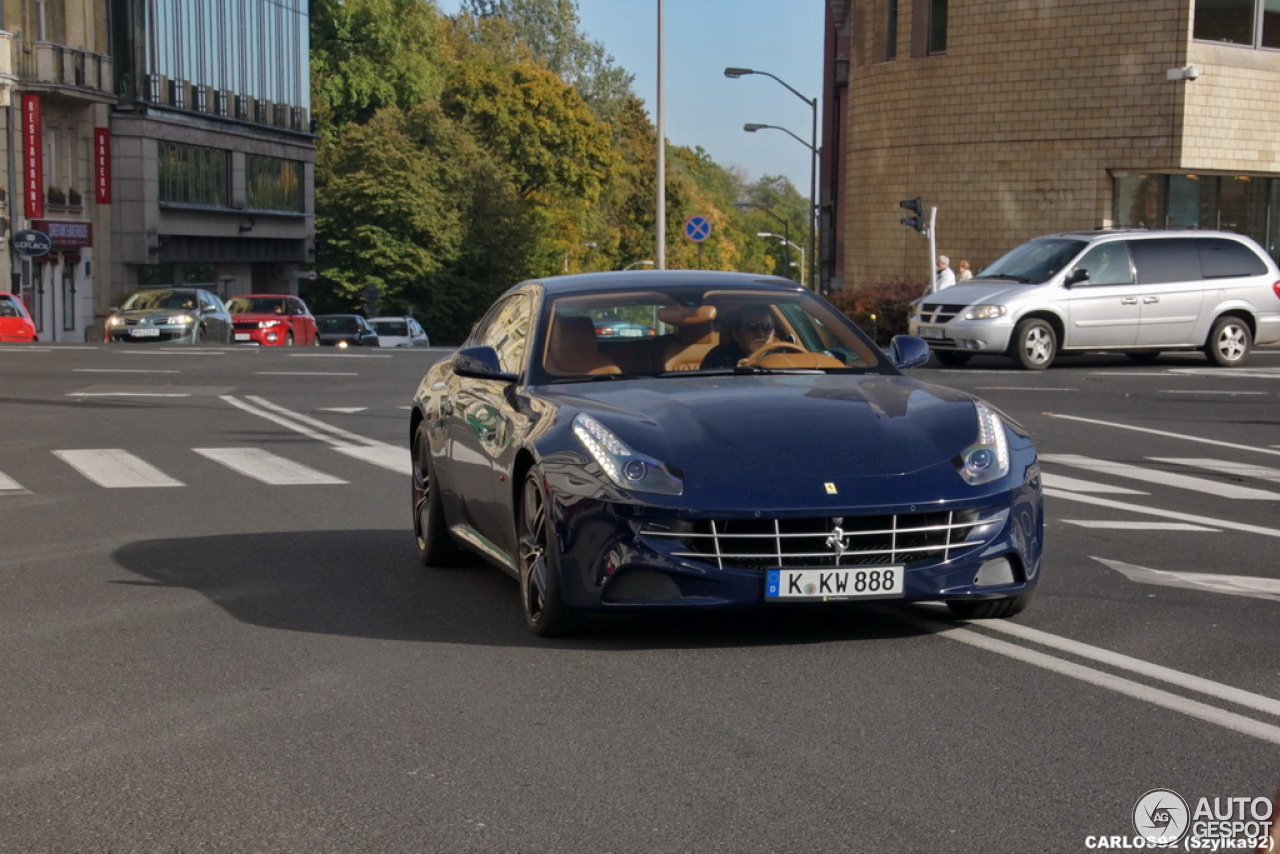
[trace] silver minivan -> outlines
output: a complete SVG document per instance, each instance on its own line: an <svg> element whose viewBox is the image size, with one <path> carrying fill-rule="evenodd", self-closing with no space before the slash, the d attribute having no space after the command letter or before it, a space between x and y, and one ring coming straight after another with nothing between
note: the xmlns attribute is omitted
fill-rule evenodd
<svg viewBox="0 0 1280 854"><path fill-rule="evenodd" d="M1215 231L1100 230L1049 234L1018 246L967 282L925 295L913 304L909 321L910 333L927 340L935 356L945 365L961 365L977 354L1009 355L1021 368L1034 370L1047 368L1059 353L1119 349L1138 361L1153 359L1162 351L1202 349L1212 363L1226 367L1242 364L1252 345L1280 342L1280 268L1255 241L1240 234Z"/></svg>

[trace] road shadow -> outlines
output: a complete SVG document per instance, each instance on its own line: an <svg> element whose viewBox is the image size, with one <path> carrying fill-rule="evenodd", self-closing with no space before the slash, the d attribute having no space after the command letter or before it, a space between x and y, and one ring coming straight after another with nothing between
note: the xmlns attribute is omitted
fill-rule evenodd
<svg viewBox="0 0 1280 854"><path fill-rule="evenodd" d="M503 646L533 646L622 651L661 648L704 648L787 645L917 636L925 633L874 607L843 604L686 612L591 616L582 635L565 641L534 638L523 625L515 580L487 565L445 569L425 568L418 563L409 531L397 529L267 533L147 540L123 546L112 555L120 567L146 580L116 579L115 584L177 587L196 591L239 621L272 629L370 639Z"/></svg>

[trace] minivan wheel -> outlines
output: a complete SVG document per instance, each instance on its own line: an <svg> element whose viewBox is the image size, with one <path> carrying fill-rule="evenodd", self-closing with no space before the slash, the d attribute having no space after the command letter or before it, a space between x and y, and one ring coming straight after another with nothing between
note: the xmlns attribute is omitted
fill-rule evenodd
<svg viewBox="0 0 1280 854"><path fill-rule="evenodd" d="M1223 367L1233 367L1242 364L1248 355L1252 342L1251 332L1244 321L1234 316L1223 316L1214 323L1205 347L1206 356L1213 364Z"/></svg>
<svg viewBox="0 0 1280 854"><path fill-rule="evenodd" d="M1011 345L1011 356L1021 368L1029 370L1042 370L1050 366L1056 357L1057 349L1056 333L1051 324L1040 318L1029 318L1019 323L1015 329Z"/></svg>
<svg viewBox="0 0 1280 854"><path fill-rule="evenodd" d="M933 354L942 365L946 366L957 367L965 365L970 361L972 354L964 352L935 350L934 349Z"/></svg>

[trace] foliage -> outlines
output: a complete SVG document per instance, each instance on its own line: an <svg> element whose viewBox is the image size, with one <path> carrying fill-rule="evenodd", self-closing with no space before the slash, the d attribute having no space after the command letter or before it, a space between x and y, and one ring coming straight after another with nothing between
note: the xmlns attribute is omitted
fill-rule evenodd
<svg viewBox="0 0 1280 854"><path fill-rule="evenodd" d="M869 334L873 334L877 343L883 346L888 344L895 335L907 333L911 302L926 294L927 284L917 280L903 279L893 279L865 287L835 292L830 297L831 302Z"/></svg>

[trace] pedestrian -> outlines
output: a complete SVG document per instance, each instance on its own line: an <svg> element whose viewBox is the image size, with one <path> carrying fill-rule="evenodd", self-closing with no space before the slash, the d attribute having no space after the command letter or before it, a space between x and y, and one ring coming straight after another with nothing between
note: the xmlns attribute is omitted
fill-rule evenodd
<svg viewBox="0 0 1280 854"><path fill-rule="evenodd" d="M956 282L961 283L965 282L973 278L973 274L970 268L970 262L966 259L962 259L958 264L956 276Z"/></svg>
<svg viewBox="0 0 1280 854"><path fill-rule="evenodd" d="M937 256L937 270L935 283L938 290L954 285L956 281L955 273L950 268L949 256L943 255Z"/></svg>

